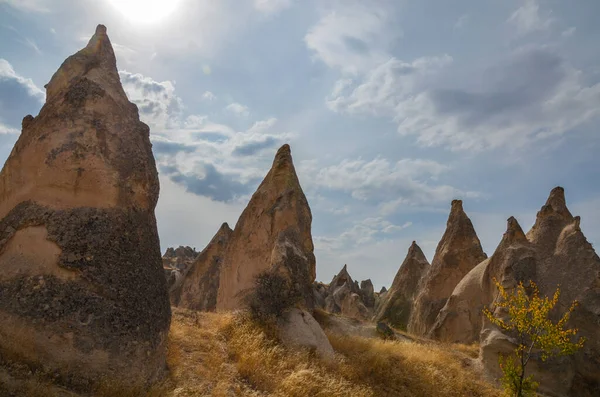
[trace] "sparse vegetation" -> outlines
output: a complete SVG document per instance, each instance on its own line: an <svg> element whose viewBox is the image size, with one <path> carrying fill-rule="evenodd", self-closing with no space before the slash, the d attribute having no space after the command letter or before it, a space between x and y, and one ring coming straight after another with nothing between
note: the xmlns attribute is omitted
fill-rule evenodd
<svg viewBox="0 0 600 397"><path fill-rule="evenodd" d="M572 338L576 335L577 329L566 328L566 324L577 303L573 302L567 312L556 322L551 320L550 313L556 307L560 294L558 287L552 298L546 297L540 297L538 288L534 282L530 281L530 295L521 281L513 293L505 289L498 281L494 279L501 298L495 304L496 308L501 308L501 316L497 316L488 309L484 309L484 313L491 322L509 333L516 336L517 346L513 355L500 355L499 362L504 375L501 381L507 394L515 397L534 396L538 385L531 375L525 376L526 367L532 356L534 349L540 352L543 361L553 356L569 355L574 353L583 346L585 339L581 337L573 343ZM501 317L505 313L509 316L505 319Z"/></svg>
<svg viewBox="0 0 600 397"><path fill-rule="evenodd" d="M282 316L286 310L294 306L300 300L301 296L293 287L288 279L280 273L268 271L263 271L255 276L253 288L243 291L243 301L248 308L251 316L256 320L262 323L267 323Z"/></svg>

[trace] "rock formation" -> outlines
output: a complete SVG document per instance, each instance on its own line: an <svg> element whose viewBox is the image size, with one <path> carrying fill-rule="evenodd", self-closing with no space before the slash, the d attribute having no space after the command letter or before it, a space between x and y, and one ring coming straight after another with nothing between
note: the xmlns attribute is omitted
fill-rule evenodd
<svg viewBox="0 0 600 397"><path fill-rule="evenodd" d="M335 313L343 315L347 317L363 320L370 319L375 302L375 296L373 292L373 286L370 280L366 280L361 283L363 286L362 290L357 282L353 280L347 270L347 265L344 265L340 272L334 277L329 285L324 285L320 284L317 290L318 302L322 308L331 313ZM365 303L365 301L369 303L369 307Z"/></svg>
<svg viewBox="0 0 600 397"><path fill-rule="evenodd" d="M161 262L158 234L154 212L159 192L158 176L149 138L149 127L139 120L137 107L129 101L120 83L115 56L104 26L99 25L86 47L65 60L46 86L46 102L37 117L25 116L22 132L0 174L0 349L14 357L69 378L71 383L93 381L105 376L131 383L141 379L145 381L161 376L165 368L166 338L170 322L170 308Z"/></svg>
<svg viewBox="0 0 600 397"><path fill-rule="evenodd" d="M418 291L419 282L430 266L425 256L419 246L413 241L404 260L397 273L390 288L382 299L375 316L375 322L386 321L394 327L405 330L407 327L413 305L413 301Z"/></svg>
<svg viewBox="0 0 600 397"><path fill-rule="evenodd" d="M195 260L182 274L181 281L171 293L171 301L174 306L203 311L215 311L216 307L221 267L223 256L232 232L227 223L223 223L218 231L203 251L199 254Z"/></svg>
<svg viewBox="0 0 600 397"><path fill-rule="evenodd" d="M183 280L183 276L187 269L194 261L198 254L194 249L188 246L180 246L176 249L171 247L167 249L162 258L163 267L171 300L171 304L174 305L173 301L173 297L176 292L174 291L180 291L180 287Z"/></svg>
<svg viewBox="0 0 600 397"><path fill-rule="evenodd" d="M493 255L479 264L465 276L457 286L439 314L429 336L436 339L449 342L469 344L478 341L484 318L482 310L493 302L497 293L493 278L501 281L506 288L515 287L520 281L527 282L535 278L536 268L536 257L535 252L515 218L511 217L507 222L507 230Z"/></svg>
<svg viewBox="0 0 600 397"><path fill-rule="evenodd" d="M553 396L591 396L600 394L600 308L600 259L581 231L579 216L573 217L566 206L564 190L560 187L553 189L546 203L537 214L536 222L531 230L526 234L527 244L519 237L523 245L529 244L535 255L535 262L527 258L523 264L518 255L512 266L513 270L495 273L500 281L510 287L520 280L533 279L539 287L540 295L551 296L560 284L561 293L559 304L559 311L564 312L573 300L580 302L567 326L579 329L578 335L587 339L582 350L569 357L556 358L542 362L537 354L528 366L528 370L541 384L540 391ZM480 356L486 369L493 374L498 375L500 371L497 362L497 353L505 353L514 349L511 338L485 320L481 332L481 351ZM490 275L494 274L494 269L490 269Z"/></svg>
<svg viewBox="0 0 600 397"><path fill-rule="evenodd" d="M199 253L194 249L188 246L180 246L177 248L168 248L162 258L163 268L166 269L176 269L183 272L194 262Z"/></svg>
<svg viewBox="0 0 600 397"><path fill-rule="evenodd" d="M579 217L573 217L566 206L563 189L558 187L553 189L546 203L538 213L535 225L526 236L514 217L508 219L507 230L493 255L476 266L457 286L439 314L430 336L452 342L470 343L481 340L481 358L486 369L496 377L501 376L498 364L498 354L512 352L515 346L510 336L502 332L481 315L482 309L486 307L493 309L493 303L497 296L497 290L491 279L496 278L506 288L512 289L520 282L527 284L531 279L538 285L541 295L552 295L559 284L561 289L559 309L562 313L574 299L580 302L572 316L568 326L579 329L579 335L588 338L582 350L571 357L555 358L542 363L537 354L528 365L528 373L534 375L536 380L541 383L541 391L553 396L586 396L600 393L600 334L600 260L579 228Z"/></svg>
<svg viewBox="0 0 600 397"><path fill-rule="evenodd" d="M408 331L417 335L427 335L434 323L439 312L444 306L456 286L469 271L486 258L476 233L470 220L464 211L460 200L453 200L446 230L438 245L431 265L428 272L424 276L414 303L414 307L409 322Z"/></svg>
<svg viewBox="0 0 600 397"><path fill-rule="evenodd" d="M373 283L370 279L360 281L360 294L362 298L364 304L368 307L373 308L375 304L375 295Z"/></svg>
<svg viewBox="0 0 600 397"><path fill-rule="evenodd" d="M313 308L313 294L312 285L316 276L314 249L311 234L312 215L308 203L298 180L293 163L289 145L285 144L279 149L275 157L272 167L254 194L239 219L230 238L221 267L217 304L217 310L231 310L243 306L239 295L252 288L256 274L266 270L281 272L289 277L294 287L303 297L304 306Z"/></svg>

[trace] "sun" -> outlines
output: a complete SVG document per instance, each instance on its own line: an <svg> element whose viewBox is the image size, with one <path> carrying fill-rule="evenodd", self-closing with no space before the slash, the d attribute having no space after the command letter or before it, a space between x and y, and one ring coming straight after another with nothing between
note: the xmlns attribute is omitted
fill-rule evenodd
<svg viewBox="0 0 600 397"><path fill-rule="evenodd" d="M165 18L175 11L179 4L180 0L108 0L108 2L126 17L133 22L138 23L154 23Z"/></svg>

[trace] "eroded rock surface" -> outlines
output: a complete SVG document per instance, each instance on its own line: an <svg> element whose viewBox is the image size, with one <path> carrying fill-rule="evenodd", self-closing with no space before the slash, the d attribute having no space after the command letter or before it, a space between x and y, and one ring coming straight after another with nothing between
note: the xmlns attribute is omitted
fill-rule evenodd
<svg viewBox="0 0 600 397"><path fill-rule="evenodd" d="M252 197L249 203L241 215L231 235L221 267L217 304L217 310L231 310L243 307L241 294L253 287L254 277L262 271L278 271L288 276L293 286L302 295L304 307L312 308L314 304L312 285L316 276L314 249L311 233L312 214L296 174L289 145L285 144L279 149L275 157L272 167Z"/></svg>
<svg viewBox="0 0 600 397"><path fill-rule="evenodd" d="M128 101L120 83L115 56L104 26L100 25L86 47L65 60L46 87L46 102L36 117L26 116L23 121L23 130L0 174L0 349L28 363L35 364L68 377L72 383L93 381L105 376L127 381L150 380L161 376L165 368L166 338L170 322L170 309L162 266L154 211L159 193L158 176L151 148L148 126L140 122L137 107Z"/></svg>
<svg viewBox="0 0 600 397"><path fill-rule="evenodd" d="M215 311L216 307L221 267L224 253L229 241L232 231L227 223L223 223L218 231L203 251L197 256L195 260L183 273L179 284L171 293L171 300L173 305L189 309L204 311Z"/></svg>
<svg viewBox="0 0 600 397"><path fill-rule="evenodd" d="M507 220L507 230L493 255L476 266L457 286L439 314L430 336L434 338L451 342L469 343L480 341L481 345L480 357L486 370L495 377L501 376L497 354L507 354L515 349L513 335L508 335L489 323L482 315L483 307L493 309L493 303L497 296L497 290L492 280L496 278L506 288L510 290L522 282L527 285L531 279L538 285L541 295L551 296L560 284L559 312L564 312L573 300L581 302L572 316L568 326L579 329L579 335L587 338L583 350L570 357L554 358L542 363L538 353L528 365L528 374L533 374L540 385L540 391L552 396L592 396L600 393L600 338L600 260L584 236L579 226L579 217L572 216L566 205L563 188L558 187L553 189L546 203L537 214L536 223L526 236L514 217Z"/></svg>
<svg viewBox="0 0 600 397"><path fill-rule="evenodd" d="M526 236L527 244L518 234L522 245L528 245L533 252L536 261L529 259L529 254L522 257L517 255L514 260L506 262L512 264L512 270L496 272L490 268L490 275L496 273L499 280L508 287L514 286L520 280L526 281L531 279L538 285L541 295L551 296L560 284L561 294L558 306L562 314L574 299L580 303L569 320L568 326L579 330L578 336L587 338L583 348L573 356L550 359L543 363L537 353L528 366L529 373L533 374L540 383L540 391L555 396L591 396L600 394L600 311L600 259L580 229L580 218L571 214L567 208L563 189L559 187L553 189L546 203L537 214L536 222ZM481 355L485 369L496 375L500 373L497 361L498 353L505 353L515 348L511 336L503 334L495 327L484 321L481 332Z"/></svg>
<svg viewBox="0 0 600 397"><path fill-rule="evenodd" d="M439 312L443 307L457 285L469 271L486 258L476 233L470 220L464 211L461 200L453 200L446 230L438 245L429 271L425 274L415 300L408 326L408 331L417 335L427 335L433 326Z"/></svg>
<svg viewBox="0 0 600 397"><path fill-rule="evenodd" d="M181 285L183 281L183 276L199 254L194 249L188 246L180 246L177 248L168 248L162 258L162 262L170 298L171 300L171 304L174 305L174 296L179 294Z"/></svg>
<svg viewBox="0 0 600 397"><path fill-rule="evenodd" d="M348 272L346 264L334 278L329 285L321 285L315 287L318 292L320 307L331 313L341 314L347 317L363 320L367 320L371 318L373 314L373 309L375 302L375 297L373 291L373 286L370 280L363 281L363 287L362 289L356 281L354 281ZM369 303L369 307L365 303L365 299Z"/></svg>
<svg viewBox="0 0 600 397"><path fill-rule="evenodd" d="M396 328L406 330L411 313L414 299L418 291L419 284L424 274L428 271L430 266L425 256L419 246L413 241L404 260L397 273L389 290L384 294L375 316L375 321L379 322L385 321Z"/></svg>
<svg viewBox="0 0 600 397"><path fill-rule="evenodd" d="M334 355L334 351L328 339L320 325L309 312L296 308L294 308L285 313L284 317L279 322L279 335L282 342L287 345L292 346L297 346L307 348L317 353L321 358L329 360L333 359Z"/></svg>

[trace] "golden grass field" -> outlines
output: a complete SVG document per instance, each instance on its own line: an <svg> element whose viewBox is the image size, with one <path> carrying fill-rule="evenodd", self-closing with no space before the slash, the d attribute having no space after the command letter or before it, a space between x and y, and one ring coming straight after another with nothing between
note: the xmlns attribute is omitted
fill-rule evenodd
<svg viewBox="0 0 600 397"><path fill-rule="evenodd" d="M327 333L337 357L327 363L306 350L290 349L279 344L269 331L241 315L205 313L174 309L168 348L169 377L162 383L147 390L135 385L118 385L103 381L92 394L98 397L165 397L210 396L216 397L247 396L334 397L339 396L424 396L501 396L501 391L481 379L474 364L478 349L474 346L448 345L432 342L392 341ZM33 374L29 379L20 384L23 395L35 397L76 396Z"/></svg>

